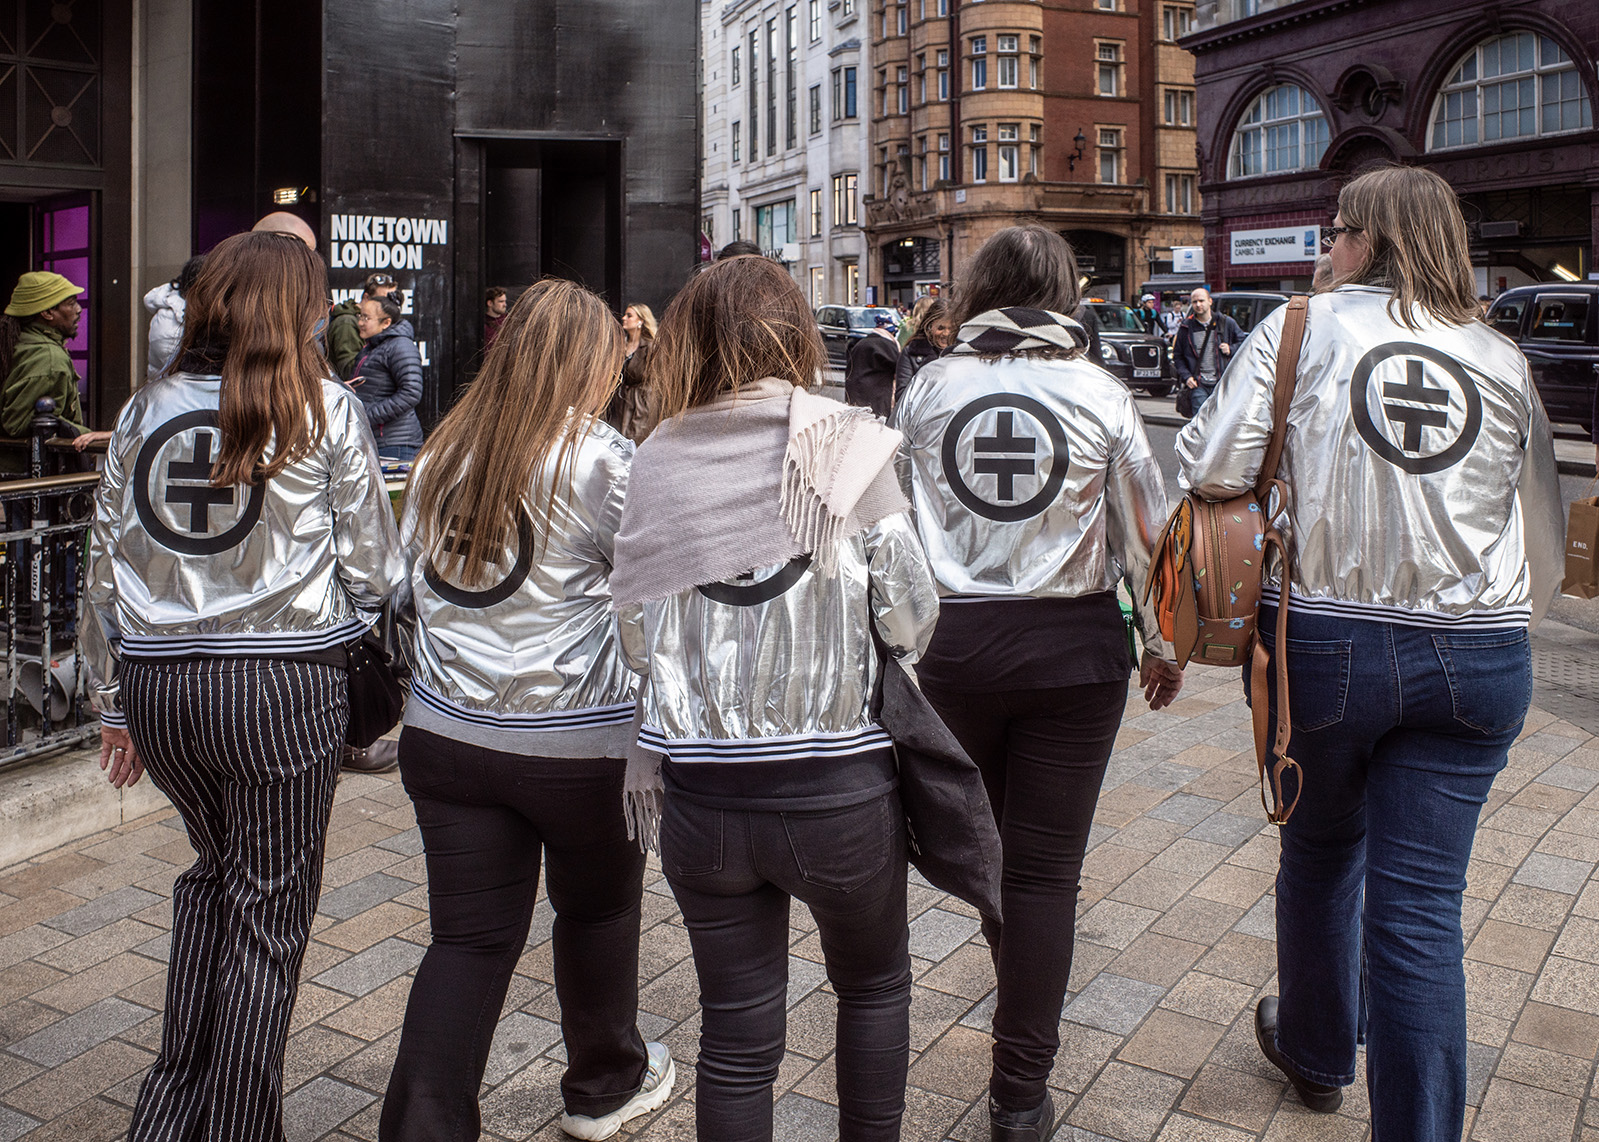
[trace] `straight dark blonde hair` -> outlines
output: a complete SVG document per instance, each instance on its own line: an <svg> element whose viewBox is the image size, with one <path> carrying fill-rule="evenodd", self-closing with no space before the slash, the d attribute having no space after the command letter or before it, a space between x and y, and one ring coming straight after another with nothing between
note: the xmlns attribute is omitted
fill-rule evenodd
<svg viewBox="0 0 1599 1142"><path fill-rule="evenodd" d="M819 328L805 297L785 269L765 257L743 256L721 260L705 268L673 299L663 316L649 362L649 374L656 393L661 421L730 393L736 393L741 385L770 377L786 380L798 387L814 386L827 360Z"/></svg>
<svg viewBox="0 0 1599 1142"><path fill-rule="evenodd" d="M418 543L441 573L467 587L481 587L503 556L507 538L515 533L524 502L535 515L535 530L541 543L548 536L555 498L563 484L569 484L577 443L607 406L617 385L624 360L624 339L619 323L601 298L568 280L543 279L521 294L506 316L477 377L420 450L406 496L415 503ZM544 467L554 452L556 475L545 484Z"/></svg>
<svg viewBox="0 0 1599 1142"><path fill-rule="evenodd" d="M273 478L291 463L303 458L319 445L327 427L321 384L331 374L317 341L318 322L326 317L328 288L324 263L296 236L274 232L251 232L228 237L211 251L187 295L185 325L180 347L166 375L206 362L220 371L219 426L221 441L212 472L213 486L255 485ZM275 438L277 443L270 461L264 457Z"/></svg>
<svg viewBox="0 0 1599 1142"><path fill-rule="evenodd" d="M1409 328L1417 329L1413 309L1418 306L1441 324L1464 325L1481 317L1469 253L1467 230L1455 191L1441 176L1423 167L1388 166L1360 175L1342 188L1337 205L1343 225L1363 231L1369 251L1362 267L1335 284L1356 283L1378 285L1393 290L1389 314Z"/></svg>

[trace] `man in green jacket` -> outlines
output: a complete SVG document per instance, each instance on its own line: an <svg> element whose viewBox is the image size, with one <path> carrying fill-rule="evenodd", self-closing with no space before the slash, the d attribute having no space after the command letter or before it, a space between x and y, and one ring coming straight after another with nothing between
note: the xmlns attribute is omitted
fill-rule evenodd
<svg viewBox="0 0 1599 1142"><path fill-rule="evenodd" d="M27 437L38 399L53 398L62 435L70 435L79 449L111 434L90 432L84 422L78 386L79 379L64 343L77 334L82 308L77 297L83 290L55 272L34 271L21 275L4 314L18 324L0 395L0 435L14 439ZM9 445L0 447L0 471L27 472L28 448Z"/></svg>
<svg viewBox="0 0 1599 1142"><path fill-rule="evenodd" d="M348 381L364 344L356 324L359 314L359 301L348 300L330 309L330 320L326 335L327 357L341 379ZM387 273L373 273L364 282L363 299L386 296L397 288L396 280Z"/></svg>

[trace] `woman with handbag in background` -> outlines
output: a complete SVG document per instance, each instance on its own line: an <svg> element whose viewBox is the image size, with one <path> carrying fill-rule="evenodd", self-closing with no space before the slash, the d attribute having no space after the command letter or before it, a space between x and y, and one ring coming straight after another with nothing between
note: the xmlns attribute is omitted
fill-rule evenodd
<svg viewBox="0 0 1599 1142"><path fill-rule="evenodd" d="M358 400L331 375L317 345L328 291L324 264L294 235L261 232L227 238L210 253L188 296L183 342L167 373L136 393L118 415L99 488L89 550L88 599L94 618L82 624L92 697L102 721L102 765L119 788L146 770L178 808L198 859L174 884L172 942L161 1050L138 1095L129 1137L140 1142L201 1137L270 1142L283 1138L281 1097L284 1045L322 875L323 845L349 718L346 644L360 637L404 578L403 556L369 428Z"/></svg>
<svg viewBox="0 0 1599 1142"><path fill-rule="evenodd" d="M895 413L916 523L937 580L943 608L932 643L916 667L924 693L981 771L1003 839L1002 921L983 920L998 975L989 1111L994 1142L1044 1139L1054 1130L1054 1106L1045 1086L1059 1047L1058 1026L1072 961L1076 899L1092 816L1124 708L1132 657L1116 590L1123 580L1138 599L1166 509L1164 483L1129 391L1085 355L1089 336L1068 314L1078 307L1078 271L1070 248L1057 233L1030 226L1007 228L988 240L967 266L956 302L957 339L952 351L923 367ZM1141 676L1152 709L1169 704L1183 682L1150 608L1137 614L1146 640Z"/></svg>
<svg viewBox="0 0 1599 1142"><path fill-rule="evenodd" d="M1364 1022L1372 1135L1377 1142L1457 1142L1467 1097L1467 1028L1461 921L1462 893L1480 809L1522 726L1533 687L1527 628L1551 602L1562 576L1563 520L1550 429L1517 346L1480 321L1464 222L1454 190L1430 170L1394 167L1363 174L1342 188L1334 225L1322 232L1331 249L1334 289L1310 298L1280 470L1290 492L1283 528L1293 558L1287 598L1272 584L1264 589L1258 629L1271 655L1271 703L1275 717L1277 659L1286 649L1292 757L1302 772L1297 808L1283 826L1276 909L1280 995L1263 998L1255 1014L1258 1044L1310 1109L1331 1113L1355 1076L1357 1039ZM1267 316L1237 353L1220 386L1176 442L1183 483L1207 499L1227 499L1254 485L1272 431L1276 365L1286 311ZM1288 646L1273 645L1276 607L1288 606Z"/></svg>
<svg viewBox="0 0 1599 1142"><path fill-rule="evenodd" d="M661 788L660 857L688 929L701 991L702 1023L695 1104L698 1137L726 1142L772 1138L772 1088L784 1055L790 900L810 906L837 1001L838 1136L845 1142L899 1138L908 1063L911 973L908 949L906 835L890 741L869 710L879 671L873 624L893 657L914 662L938 615L934 588L891 469L899 437L868 412L809 394L826 360L817 325L798 287L780 264L743 256L715 263L694 278L666 311L651 372L665 420L638 450L611 578L625 652L646 678L640 741L666 758L656 771L640 754L627 779L632 813L646 829Z"/></svg>
<svg viewBox="0 0 1599 1142"><path fill-rule="evenodd" d="M401 774L415 807L427 861L432 941L416 974L380 1125L383 1140L477 1139L480 1086L509 982L527 940L543 856L546 886L554 911L554 975L566 1050L561 1128L575 1138L604 1139L669 1098L676 1073L666 1047L643 1042L635 1023L644 853L628 837L621 792L638 682L619 657L610 605L611 562L634 447L601 419L622 365L622 334L605 303L577 284L548 278L523 292L505 318L476 381L428 439L410 479L405 518L415 616L412 692L399 745Z"/></svg>

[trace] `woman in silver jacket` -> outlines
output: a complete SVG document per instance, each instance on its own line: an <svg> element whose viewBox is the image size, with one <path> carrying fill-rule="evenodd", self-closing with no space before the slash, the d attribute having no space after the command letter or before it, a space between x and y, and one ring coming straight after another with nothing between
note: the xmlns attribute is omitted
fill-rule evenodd
<svg viewBox="0 0 1599 1142"><path fill-rule="evenodd" d="M1280 997L1264 997L1255 1014L1259 1046L1313 1110L1332 1112L1355 1075L1357 1037L1364 1017L1372 1135L1377 1142L1455 1142L1461 1135L1466 1093L1467 1034L1461 923L1462 895L1478 814L1528 711L1532 683L1528 631L1559 589L1563 527L1550 430L1520 351L1479 319L1464 223L1453 190L1432 171L1396 167L1365 174L1343 187L1329 240L1336 288L1311 298L1280 470L1290 490L1284 527L1293 559L1288 585L1291 754L1303 772L1298 806L1284 827L1276 897ZM1284 310L1277 311L1239 348L1214 397L1177 439L1183 481L1207 498L1226 499L1253 485L1269 436ZM1276 608L1262 607L1260 628L1269 645ZM1283 606L1279 586L1266 597Z"/></svg>
<svg viewBox="0 0 1599 1142"><path fill-rule="evenodd" d="M161 1050L140 1091L130 1129L131 1139L218 1138L273 1142L282 1138L282 1057L322 873L323 847L348 720L345 643L359 637L403 579L403 557L371 437L358 401L331 377L316 343L328 288L322 261L293 235L249 232L215 247L188 294L186 327L176 360L123 407L110 441L91 534L84 644L94 702L102 721L102 763L116 786L137 780L143 766L178 808L198 859L174 885L172 945Z"/></svg>
<svg viewBox="0 0 1599 1142"><path fill-rule="evenodd" d="M965 267L956 303L959 331L952 352L923 366L895 413L918 532L927 549L943 604L937 632L916 669L927 697L982 771L1003 843L1002 922L983 920L998 979L989 1115L994 1140L1044 1139L1054 1129L1054 1109L1046 1084L1059 1046L1058 1025L1072 962L1076 900L1089 829L1127 697L1131 639L1116 595L1119 583L1140 600L1153 542L1167 515L1164 483L1129 391L1084 354L1088 334L1068 315L1078 307L1078 271L1071 250L1056 233L1033 226L1004 229L985 244ZM1169 704L1182 680L1150 609L1136 613L1144 638L1142 680L1152 709Z"/></svg>
<svg viewBox="0 0 1599 1142"><path fill-rule="evenodd" d="M816 920L829 979L837 995L837 1081L841 1139L898 1139L908 1062L910 983L905 826L889 739L868 709L880 669L900 669L923 650L938 612L935 591L891 468L899 436L870 414L808 393L826 360L815 321L790 275L766 258L719 261L696 277L671 304L655 344L652 379L667 418L639 448L617 545L613 593L621 610L624 651L646 678L640 741L665 759L639 757L629 773L629 796L637 812L664 786L660 858L689 930L701 992L702 1020L696 1099L698 1136L723 1142L772 1138L772 1086L783 1058L790 900L805 902ZM873 627L891 659L880 667Z"/></svg>
<svg viewBox="0 0 1599 1142"><path fill-rule="evenodd" d="M644 854L629 838L623 814L623 774L638 682L619 657L610 605L610 568L634 447L600 419L622 368L622 335L604 302L576 284L549 278L524 291L504 320L476 381L430 437L410 480L405 521L415 613L413 689L399 746L401 775L414 803L427 861L432 942L416 974L378 1132L385 1142L478 1138L478 1093L509 982L528 935L543 854L547 889L555 912L554 973L567 1055L561 1128L578 1139L604 1139L669 1098L676 1072L665 1046L643 1043L635 1023Z"/></svg>

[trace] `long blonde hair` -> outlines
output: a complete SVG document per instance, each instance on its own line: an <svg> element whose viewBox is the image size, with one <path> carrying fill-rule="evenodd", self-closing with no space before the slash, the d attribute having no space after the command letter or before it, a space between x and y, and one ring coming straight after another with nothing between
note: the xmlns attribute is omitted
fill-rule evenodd
<svg viewBox="0 0 1599 1142"><path fill-rule="evenodd" d="M631 310L637 315L641 326L641 340L646 341L652 341L658 335L658 322L649 306L642 303L632 303L627 306L624 311Z"/></svg>
<svg viewBox="0 0 1599 1142"><path fill-rule="evenodd" d="M576 443L607 405L618 382L624 356L622 331L606 304L590 291L562 279L543 279L521 294L506 316L477 377L423 446L407 495L415 504L418 543L441 574L467 587L481 587L503 555L507 537L515 533L524 503L535 514L535 532L543 542L560 484L570 480ZM543 471L552 451L556 456L555 477L545 485Z"/></svg>
<svg viewBox="0 0 1599 1142"><path fill-rule="evenodd" d="M1367 257L1359 269L1336 282L1378 285L1393 290L1388 313L1409 328L1416 329L1413 307L1418 306L1439 322L1461 326L1481 317L1469 252L1467 231L1455 191L1441 176L1426 168L1391 166L1364 173L1342 187L1337 206L1343 225L1362 231L1369 247Z"/></svg>

